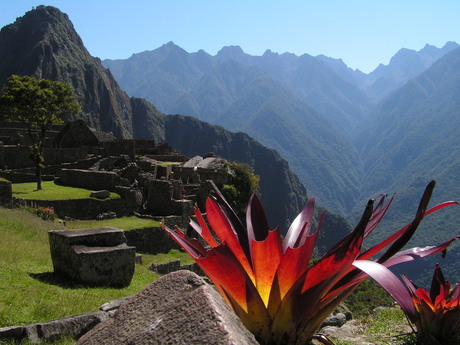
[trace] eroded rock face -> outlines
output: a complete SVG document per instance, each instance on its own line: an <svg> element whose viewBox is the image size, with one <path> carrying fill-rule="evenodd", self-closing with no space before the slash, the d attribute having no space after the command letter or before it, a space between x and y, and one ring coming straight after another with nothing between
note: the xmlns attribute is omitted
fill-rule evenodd
<svg viewBox="0 0 460 345"><path fill-rule="evenodd" d="M188 271L178 271L162 277L121 305L114 317L101 323L78 340L78 345L123 344L139 345L150 344L178 344L241 345L254 345L258 344L252 334L244 327L239 319L227 305L217 291L196 274Z"/></svg>

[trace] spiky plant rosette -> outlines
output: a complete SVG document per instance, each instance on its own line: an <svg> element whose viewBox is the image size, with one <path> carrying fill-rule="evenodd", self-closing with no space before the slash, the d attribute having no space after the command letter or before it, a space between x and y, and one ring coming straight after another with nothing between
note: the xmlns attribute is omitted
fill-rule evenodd
<svg viewBox="0 0 460 345"><path fill-rule="evenodd" d="M191 221L190 225L199 234L206 245L195 239L189 238L177 227L173 230L165 226L164 230L191 256L211 280L234 311L261 344L305 344L315 333L325 318L368 276L352 264L357 260L369 260L387 248L377 261L387 267L444 251L454 239L438 245L401 251L413 234L424 216L452 204L450 201L426 210L435 184L433 180L425 190L414 220L381 242L367 250L362 250L363 241L376 227L386 212L390 204L384 195L369 201L357 226L317 261L310 265L315 243L320 230L324 214L319 217L316 229L312 230L315 198L310 199L305 207L292 223L283 241L278 227L270 231L261 202L255 194L250 198L247 209L245 226L220 193L216 190L206 201L207 224L199 210L195 208L196 221Z"/></svg>
<svg viewBox="0 0 460 345"><path fill-rule="evenodd" d="M460 285L456 284L452 289L450 282L445 280L443 273L439 264L435 265L430 291L417 287L417 285L405 276L402 276L403 284L397 278L393 273L385 268L380 267L375 263L357 262L355 265L365 271L381 285L395 300L400 306L415 329L418 344L423 345L433 345L460 344Z"/></svg>

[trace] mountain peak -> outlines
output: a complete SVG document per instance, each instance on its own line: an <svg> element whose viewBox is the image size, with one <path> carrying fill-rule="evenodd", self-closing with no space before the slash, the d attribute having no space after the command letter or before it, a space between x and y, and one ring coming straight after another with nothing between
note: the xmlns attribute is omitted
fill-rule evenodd
<svg viewBox="0 0 460 345"><path fill-rule="evenodd" d="M68 16L57 8L50 6L41 5L27 12L26 12L24 16L17 18L15 22L2 28L1 32L7 32L28 31L28 41L33 40L44 39L47 34L56 31L57 34L64 34L62 35L70 34L72 40L78 40L78 43L83 44L80 38L76 32Z"/></svg>
<svg viewBox="0 0 460 345"><path fill-rule="evenodd" d="M84 46L83 42L75 30L68 16L55 7L47 6L39 6L18 19L12 24L5 26L0 32L0 86L13 74L26 75L69 83L74 90L76 98L82 105L82 116L89 121L90 126L108 132L112 132L117 137L132 137L131 123L121 121L122 114L127 118L131 117L127 110L130 106L130 101L126 94L119 88L109 71L102 66L100 60L91 56ZM112 102L116 98L120 103Z"/></svg>
<svg viewBox="0 0 460 345"><path fill-rule="evenodd" d="M172 48L181 48L172 41L167 42L169 43L163 44L163 47L166 47L171 49Z"/></svg>
<svg viewBox="0 0 460 345"><path fill-rule="evenodd" d="M264 53L263 56L278 56L279 54L275 52L274 53L271 49L267 49Z"/></svg>
<svg viewBox="0 0 460 345"><path fill-rule="evenodd" d="M224 59L238 59L245 56L246 55L240 46L236 45L231 45L233 46L226 46L221 49L217 54L216 56L219 58Z"/></svg>
<svg viewBox="0 0 460 345"><path fill-rule="evenodd" d="M82 40L75 30L68 16L55 7L41 5L32 10L27 12L24 16L17 18L15 22L4 27L0 32L0 51L9 53L4 55L0 65L10 67L0 69L0 86L4 83L9 76L11 70L21 71L21 74L31 75L42 78L57 80L57 68L52 68L50 63L56 64L59 59L67 63L90 56L83 44Z"/></svg>
<svg viewBox="0 0 460 345"><path fill-rule="evenodd" d="M459 44L454 41L448 41L442 48L443 50L446 49L452 50L458 48L459 46Z"/></svg>

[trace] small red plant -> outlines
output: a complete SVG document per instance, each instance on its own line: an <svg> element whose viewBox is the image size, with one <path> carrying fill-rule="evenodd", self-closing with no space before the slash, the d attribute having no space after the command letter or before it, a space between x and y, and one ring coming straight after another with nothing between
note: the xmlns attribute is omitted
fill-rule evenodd
<svg viewBox="0 0 460 345"><path fill-rule="evenodd" d="M387 267L437 253L446 249L455 238L436 246L400 251L413 235L423 217L435 211L456 203L446 202L426 211L435 183L433 180L427 187L423 195L416 215L413 221L380 243L362 252L362 242L378 224L386 212L391 202L385 203L386 196L379 196L375 208L373 199L369 201L360 221L353 231L341 240L314 264L310 265L315 243L321 226L323 215L319 219L317 229L312 232L314 198L310 199L306 206L293 222L282 242L279 228L270 231L263 208L255 194L251 197L247 209L245 226L219 192L215 191L206 201L208 226L199 210L195 209L197 222L191 221L191 225L206 243L206 247L197 239L188 238L177 226L174 231L164 225L164 230L195 259L242 321L261 344L305 344L315 333L325 319L367 276L352 264L358 260L367 261L388 247L377 261Z"/></svg>
<svg viewBox="0 0 460 345"><path fill-rule="evenodd" d="M450 282L445 280L439 264L436 265L433 275L430 292L423 288L419 288L405 276L401 276L405 286L398 279L393 273L384 267L380 267L378 263L361 262L357 261L355 265L360 268L379 283L395 300L400 306L415 329L418 344L425 345L433 345L460 344L460 285L456 284L452 290Z"/></svg>

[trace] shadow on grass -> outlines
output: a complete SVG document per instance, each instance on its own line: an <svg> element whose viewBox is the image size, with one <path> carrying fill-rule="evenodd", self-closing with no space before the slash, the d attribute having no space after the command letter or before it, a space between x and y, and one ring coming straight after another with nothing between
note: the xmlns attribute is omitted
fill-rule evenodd
<svg viewBox="0 0 460 345"><path fill-rule="evenodd" d="M68 289L72 289L92 287L93 286L84 285L80 282L73 281L67 276L63 274L59 274L54 272L46 272L42 273L29 273L29 276L41 282L46 284L58 286L62 288Z"/></svg>
<svg viewBox="0 0 460 345"><path fill-rule="evenodd" d="M85 284L81 282L72 280L68 275L52 272L44 272L42 273L29 273L30 277L39 281L46 284L58 286L65 289L95 288L105 288L122 289L127 286L122 286L106 284Z"/></svg>

